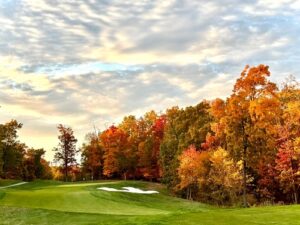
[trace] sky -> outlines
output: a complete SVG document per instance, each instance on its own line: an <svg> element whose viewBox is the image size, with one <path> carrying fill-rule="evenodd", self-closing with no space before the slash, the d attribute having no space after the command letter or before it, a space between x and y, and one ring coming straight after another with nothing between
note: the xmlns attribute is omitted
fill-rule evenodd
<svg viewBox="0 0 300 225"><path fill-rule="evenodd" d="M102 0L0 0L0 124L15 119L24 124L19 134L21 140L31 147L47 149L46 158L50 160L53 155L52 150L58 143L56 126L61 123L72 127L80 145L84 139L85 134L96 128L102 130L114 123L120 122L124 116L132 114L138 117L151 109L162 112L167 108L177 105L181 107L198 104L202 99L225 98L230 95L234 83L245 65L255 66L259 64L270 65L271 80L280 83L291 74L300 80L300 0L178 0L166 0L162 1L150 0L128 1Z"/></svg>

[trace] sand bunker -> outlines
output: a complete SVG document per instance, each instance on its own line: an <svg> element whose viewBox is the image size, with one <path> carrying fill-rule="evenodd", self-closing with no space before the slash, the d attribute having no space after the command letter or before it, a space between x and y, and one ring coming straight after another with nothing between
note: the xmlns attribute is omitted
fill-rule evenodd
<svg viewBox="0 0 300 225"><path fill-rule="evenodd" d="M118 189L106 187L101 187L96 189L112 192L125 192L129 193L146 194L154 194L159 193L159 192L152 190L144 191L138 188L130 187L122 187L122 189Z"/></svg>

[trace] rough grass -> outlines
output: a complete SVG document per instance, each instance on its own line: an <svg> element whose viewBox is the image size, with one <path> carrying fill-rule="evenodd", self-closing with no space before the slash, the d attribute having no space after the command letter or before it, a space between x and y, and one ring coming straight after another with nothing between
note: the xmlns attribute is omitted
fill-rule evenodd
<svg viewBox="0 0 300 225"><path fill-rule="evenodd" d="M125 182L120 181L85 183L65 183L49 181L36 181L24 185L1 190L0 193L0 224L11 224L15 225L22 224L62 224L66 225L71 224L146 224L158 225L161 224L179 224L186 225L195 224L199 225L203 224L212 225L247 225L249 224L300 225L300 206L289 206L267 207L244 209L225 209L217 208L199 203L179 199L168 195L164 187L158 184L144 182L130 181ZM131 193L113 192L107 192L96 189L101 186L119 188L126 186L131 186L146 189L153 189L158 190L161 194L145 195Z"/></svg>

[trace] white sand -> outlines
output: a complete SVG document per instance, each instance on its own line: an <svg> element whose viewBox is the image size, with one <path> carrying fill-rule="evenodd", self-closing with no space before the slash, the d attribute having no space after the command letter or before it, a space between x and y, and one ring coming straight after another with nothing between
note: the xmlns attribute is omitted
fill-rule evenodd
<svg viewBox="0 0 300 225"><path fill-rule="evenodd" d="M154 194L159 193L159 192L152 190L144 191L138 188L130 187L122 187L122 189L118 189L106 187L101 187L96 189L112 192L125 192L129 193L146 194Z"/></svg>

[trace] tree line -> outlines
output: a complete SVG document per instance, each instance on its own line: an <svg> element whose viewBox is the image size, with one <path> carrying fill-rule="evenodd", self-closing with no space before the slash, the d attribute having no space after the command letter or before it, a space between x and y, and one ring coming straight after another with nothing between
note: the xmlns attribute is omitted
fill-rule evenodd
<svg viewBox="0 0 300 225"><path fill-rule="evenodd" d="M104 130L87 134L85 143L78 150L75 146L77 141L71 128L62 125L58 125L59 137L59 144L55 151L55 160L60 165L50 167L43 158L44 150L40 149L26 149L25 145L16 141L16 130L23 126L14 121L0 126L0 173L2 177L19 176L25 179L43 178L41 179L82 180L113 179L140 179L165 183L169 189L178 195L189 199L221 205L234 205L241 204L245 206L264 203L298 203L300 191L300 85L292 76L280 87L269 80L270 72L268 66L260 65L256 67L245 67L235 84L231 95L226 99L205 100L196 105L184 108L174 107L167 109L164 113L148 112L139 119L132 115L126 116L120 124L111 126ZM81 162L77 164L75 156L77 152L81 154Z"/></svg>
<svg viewBox="0 0 300 225"><path fill-rule="evenodd" d="M52 174L51 169L49 163L43 157L45 153L45 149L36 149L27 147L24 143L21 143L18 139L17 131L22 128L23 125L15 120L12 120L4 124L0 124L0 178L7 179L21 179L30 181L36 179L52 179Z"/></svg>

